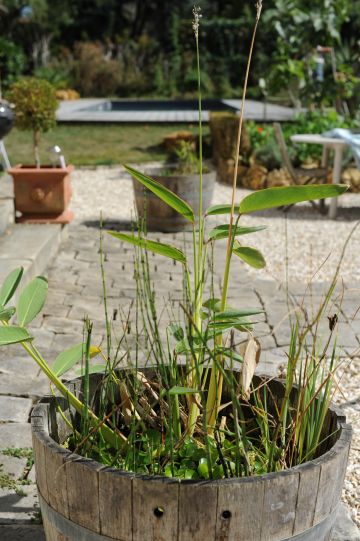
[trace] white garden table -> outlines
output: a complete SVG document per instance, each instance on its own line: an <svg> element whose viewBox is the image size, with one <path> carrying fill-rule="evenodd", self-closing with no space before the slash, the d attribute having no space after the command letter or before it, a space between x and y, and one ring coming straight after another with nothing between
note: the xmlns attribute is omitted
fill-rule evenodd
<svg viewBox="0 0 360 541"><path fill-rule="evenodd" d="M318 144L323 146L322 167L327 168L328 166L330 149L334 151L333 177L333 183L340 183L341 179L343 151L347 144L348 143L340 139L332 138L323 136L320 134L296 134L291 137L291 141L294 143ZM332 219L336 217L337 209L337 198L333 198L330 200L329 213L329 218Z"/></svg>

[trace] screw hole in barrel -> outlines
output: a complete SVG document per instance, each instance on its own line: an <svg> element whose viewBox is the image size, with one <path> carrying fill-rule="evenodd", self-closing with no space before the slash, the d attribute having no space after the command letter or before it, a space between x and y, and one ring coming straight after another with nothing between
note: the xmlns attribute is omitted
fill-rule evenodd
<svg viewBox="0 0 360 541"><path fill-rule="evenodd" d="M230 511L228 510L224 510L222 513L222 518L227 520L231 518L232 515Z"/></svg>
<svg viewBox="0 0 360 541"><path fill-rule="evenodd" d="M164 509L161 507L156 507L154 510L154 514L157 518L161 518L164 514Z"/></svg>

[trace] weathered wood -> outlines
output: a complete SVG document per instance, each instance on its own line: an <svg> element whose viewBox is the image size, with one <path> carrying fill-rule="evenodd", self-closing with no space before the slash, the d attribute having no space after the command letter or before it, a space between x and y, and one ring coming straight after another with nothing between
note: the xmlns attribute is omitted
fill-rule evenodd
<svg viewBox="0 0 360 541"><path fill-rule="evenodd" d="M53 443L51 443L44 448L45 465L48 490L48 502L50 506L60 513L69 518L68 491L66 469L66 460L71 456L70 452Z"/></svg>
<svg viewBox="0 0 360 541"><path fill-rule="evenodd" d="M295 519L293 531L293 535L298 534L312 527L314 518L316 502L316 497L318 489L320 474L320 466L312 462L307 463L297 468L300 476L299 482L298 493L295 515Z"/></svg>
<svg viewBox="0 0 360 541"><path fill-rule="evenodd" d="M121 531L121 537L122 541L132 541L132 518L133 514L132 497L132 481L133 475L111 468L107 468L99 472L99 505L100 511L101 533L110 537L117 539Z"/></svg>
<svg viewBox="0 0 360 541"><path fill-rule="evenodd" d="M318 490L316 498L316 503L313 523L314 525L325 519L330 513L332 508L335 495L335 490L338 473L338 470L341 469L341 463L343 459L342 454L334 452L333 449L321 457L313 461L321 466L320 476Z"/></svg>
<svg viewBox="0 0 360 541"><path fill-rule="evenodd" d="M291 536L294 524L299 481L299 474L289 469L288 471L270 474L264 477L264 505L262 511L262 522L261 541L277 541Z"/></svg>
<svg viewBox="0 0 360 541"><path fill-rule="evenodd" d="M218 498L216 532L216 541L236 541L240 540L253 541L258 541L261 535L262 511L265 484L262 478L252 478L254 479L231 480L222 482L218 484Z"/></svg>
<svg viewBox="0 0 360 541"><path fill-rule="evenodd" d="M337 507L341 499L342 490L344 483L348 461L350 449L352 434L351 427L344 422L341 426L342 431L339 439L334 446L334 450L339 453L342 457L339 462L339 468L337 473L337 477L334 486L334 492L332 504L331 511L334 511Z"/></svg>
<svg viewBox="0 0 360 541"><path fill-rule="evenodd" d="M46 469L45 464L45 449L47 442L46 440L48 432L48 414L49 406L46 404L39 404L33 414L31 419L32 427L32 438L35 461L36 482L40 493L47 502L49 498L48 493Z"/></svg>
<svg viewBox="0 0 360 541"><path fill-rule="evenodd" d="M67 460L65 469L66 471L68 494L69 518L73 521L96 532L100 532L99 499L99 492L98 473L104 466L91 460L80 458L76 455L70 455Z"/></svg>
<svg viewBox="0 0 360 541"><path fill-rule="evenodd" d="M182 482L161 477L148 477L126 473L104 467L95 461L84 459L65 450L49 437L49 432L57 439L55 432L61 430L61 423L49 408L56 408L52 398L49 404L42 404L34 409L32 422L36 464L38 471L38 483L47 541L290 541L295 536L298 541L327 541L341 492L352 431L336 413L330 410L328 421L331 434L336 429L335 420L341 429L329 452L315 460L286 471L259 477L210 481ZM76 393L81 392L81 386L76 382Z"/></svg>
<svg viewBox="0 0 360 541"><path fill-rule="evenodd" d="M169 480L161 477L157 478L136 477L132 480L133 508L133 541L142 541L146 538L147 541L168 541L177 539L178 531L178 514L179 482L176 480Z"/></svg>
<svg viewBox="0 0 360 541"><path fill-rule="evenodd" d="M180 214L163 202L156 196L146 189L137 181L133 179L133 185L138 215L142 217L146 217L147 226L148 230L173 232L172 231L192 230L192 224ZM198 187L199 179L198 175L172 175L166 176L161 174L161 169L149 171L152 178L164 186L189 203L193 210L196 216L199 211L199 191ZM203 175L203 208L205 209L211 204L216 176L216 172L210 172Z"/></svg>
<svg viewBox="0 0 360 541"><path fill-rule="evenodd" d="M202 482L192 483L182 482L180 485L179 510L179 541L215 541L217 509L217 484L210 482Z"/></svg>

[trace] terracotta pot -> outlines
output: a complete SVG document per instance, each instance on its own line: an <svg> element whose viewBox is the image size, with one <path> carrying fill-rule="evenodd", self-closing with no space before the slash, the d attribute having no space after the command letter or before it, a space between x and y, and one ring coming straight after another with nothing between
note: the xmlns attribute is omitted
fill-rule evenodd
<svg viewBox="0 0 360 541"><path fill-rule="evenodd" d="M65 168L58 168L49 166L45 166L38 168L34 166L22 165L18 165L8 170L8 173L13 176L15 200L15 210L23 214L17 221L31 223L69 223L73 218L73 213L67 209L71 198L72 193L70 181L70 174L74 168L71 164Z"/></svg>

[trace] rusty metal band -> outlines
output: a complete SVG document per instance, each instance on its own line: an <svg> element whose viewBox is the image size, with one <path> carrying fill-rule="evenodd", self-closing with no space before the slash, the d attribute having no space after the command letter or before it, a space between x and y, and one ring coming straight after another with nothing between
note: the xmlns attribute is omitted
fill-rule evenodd
<svg viewBox="0 0 360 541"><path fill-rule="evenodd" d="M39 499L41 511L44 518L62 534L71 541L114 541L114 539L98 533L73 522L62 515L49 506L49 504L39 495ZM122 541L119 539L115 541Z"/></svg>

